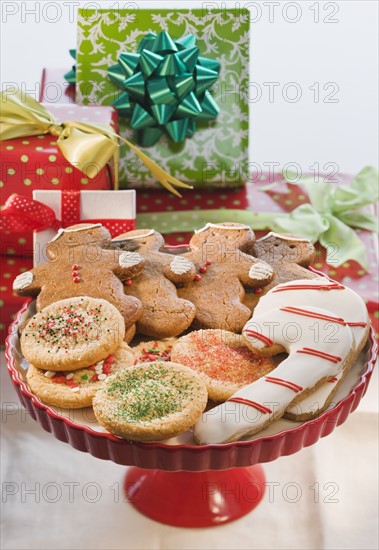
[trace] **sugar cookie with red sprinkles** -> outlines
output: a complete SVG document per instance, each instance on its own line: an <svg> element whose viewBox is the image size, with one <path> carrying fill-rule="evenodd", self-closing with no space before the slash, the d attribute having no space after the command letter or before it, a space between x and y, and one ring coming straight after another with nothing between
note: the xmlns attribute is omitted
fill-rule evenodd
<svg viewBox="0 0 379 550"><path fill-rule="evenodd" d="M99 423L111 433L125 439L150 442L164 440L175 436L187 431L199 418L204 410L207 403L207 391L204 383L195 371L172 362L156 361L148 364L139 364L129 369L124 369L107 378L103 386L96 394L93 400L94 413Z"/></svg>
<svg viewBox="0 0 379 550"><path fill-rule="evenodd" d="M103 360L120 346L125 336L125 325L122 315L114 306L105 300L86 297L78 297L58 301L46 307L40 311L28 322L21 335L21 350L26 359L37 368L55 371L77 370L91 365Z"/></svg>
<svg viewBox="0 0 379 550"><path fill-rule="evenodd" d="M227 331L212 329L192 332L180 338L174 345L171 352L171 360L191 368L196 371L205 383L211 400L217 402L223 402L240 389L267 374L276 367L273 359L262 357L250 351L241 335Z"/></svg>
<svg viewBox="0 0 379 550"><path fill-rule="evenodd" d="M102 387L106 379L112 374L122 369L132 366L134 361L134 355L130 347L124 342L115 352L109 355L102 361L96 363L85 368L72 371L55 371L38 369L34 365L30 365L27 371L26 378L31 391L45 403L49 405L70 409L76 409L91 406L92 400L98 389Z"/></svg>

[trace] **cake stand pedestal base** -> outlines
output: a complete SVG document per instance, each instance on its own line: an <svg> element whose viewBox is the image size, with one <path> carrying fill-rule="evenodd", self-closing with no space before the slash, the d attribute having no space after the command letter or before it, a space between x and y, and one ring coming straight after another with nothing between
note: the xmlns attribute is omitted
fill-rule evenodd
<svg viewBox="0 0 379 550"><path fill-rule="evenodd" d="M265 487L265 478L263 470L259 464L251 467L198 472L180 471L176 472L142 469L133 466L127 471L124 487L128 501L140 512L150 518L165 524L181 527L206 527L219 525L238 519L253 510L263 498Z"/></svg>

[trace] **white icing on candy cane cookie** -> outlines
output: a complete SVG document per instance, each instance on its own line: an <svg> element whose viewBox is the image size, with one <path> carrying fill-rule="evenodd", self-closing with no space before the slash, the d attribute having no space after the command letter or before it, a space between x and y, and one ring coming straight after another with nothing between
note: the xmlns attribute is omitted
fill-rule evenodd
<svg viewBox="0 0 379 550"><path fill-rule="evenodd" d="M234 394L228 401L204 414L195 426L194 433L196 440L200 443L207 444L229 442L259 431L277 418L281 417L286 409L295 398L307 393L321 381L329 377L338 375L345 367L354 348L354 342L351 329L341 317L333 315L329 310L306 306L299 308L291 306L283 306L256 314L245 326L243 332L246 342L253 350L265 351L269 356L274 345L278 352L283 349L289 354L270 374L243 388ZM318 344L315 340L316 325L320 336Z"/></svg>
<svg viewBox="0 0 379 550"><path fill-rule="evenodd" d="M19 275L14 279L13 284L13 290L22 290L28 287L33 281L34 277L32 272L28 271Z"/></svg>
<svg viewBox="0 0 379 550"><path fill-rule="evenodd" d="M285 303L300 307L304 305L316 306L327 309L333 313L342 316L351 328L355 344L355 357L360 353L367 339L369 331L369 318L366 306L362 298L354 291L337 282L324 278L310 280L295 280L277 286L270 290L258 304L255 309L255 316L267 310L277 308ZM330 397L334 392L342 377L342 373L329 380L314 392L286 410L286 416L295 419L314 416L325 407Z"/></svg>

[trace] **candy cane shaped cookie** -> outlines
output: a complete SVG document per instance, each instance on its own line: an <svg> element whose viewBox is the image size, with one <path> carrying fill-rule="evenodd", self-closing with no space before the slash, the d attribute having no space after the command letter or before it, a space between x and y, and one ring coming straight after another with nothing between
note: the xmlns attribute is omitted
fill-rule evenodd
<svg viewBox="0 0 379 550"><path fill-rule="evenodd" d="M320 278L312 280L306 279L287 282L272 288L256 307L254 314L258 315L263 312L289 303L293 306L300 307L305 304L327 309L337 316L342 316L351 328L355 344L355 351L352 355L350 365L354 364L357 357L363 348L367 340L369 332L369 319L367 309L363 300L357 293L341 284L326 278ZM308 420L320 414L331 402L348 369L344 369L340 374L329 378L327 382L309 395L287 409L285 413L285 417L298 421Z"/></svg>
<svg viewBox="0 0 379 550"><path fill-rule="evenodd" d="M291 403L304 396L329 377L338 375L345 367L350 360L351 351L355 349L351 329L342 317L334 315L331 311L317 307L303 306L301 308L285 305L281 307L262 312L246 323L243 332L247 345L254 351L264 355L272 355L285 351L289 354L270 374L243 388L234 394L228 401L204 414L195 426L194 434L197 441L206 444L230 442L259 431L281 416ZM319 342L315 341L315 325L317 323L320 337Z"/></svg>

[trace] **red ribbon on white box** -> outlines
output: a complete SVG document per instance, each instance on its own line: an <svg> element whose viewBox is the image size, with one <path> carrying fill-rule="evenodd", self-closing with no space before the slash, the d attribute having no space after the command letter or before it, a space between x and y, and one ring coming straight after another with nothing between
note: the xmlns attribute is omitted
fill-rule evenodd
<svg viewBox="0 0 379 550"><path fill-rule="evenodd" d="M111 234L112 238L122 233L136 229L136 219L80 219L80 211L81 191L71 190L68 191L61 191L61 220L57 218L53 209L46 205L40 202L25 196L14 194L9 197L0 213L0 230L6 232L19 232L27 230L31 230L40 231L51 228L56 230L80 223L101 223Z"/></svg>

